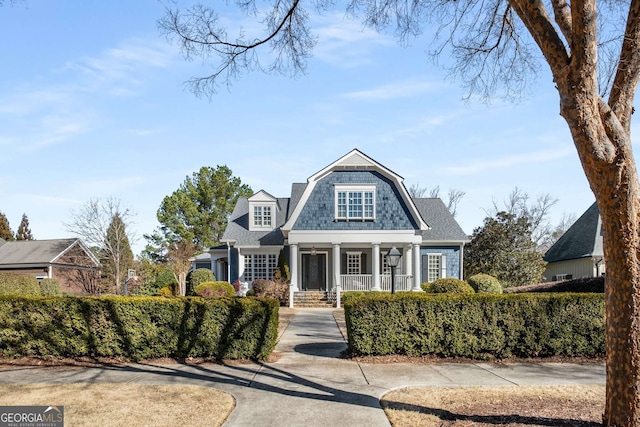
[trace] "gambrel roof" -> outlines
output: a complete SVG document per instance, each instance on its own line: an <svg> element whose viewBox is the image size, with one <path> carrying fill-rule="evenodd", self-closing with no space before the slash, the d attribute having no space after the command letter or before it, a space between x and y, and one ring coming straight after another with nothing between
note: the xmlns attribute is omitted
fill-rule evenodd
<svg viewBox="0 0 640 427"><path fill-rule="evenodd" d="M370 172L382 177L393 187L396 195L405 207L405 211L412 219L416 232L421 233L423 242L457 244L469 241L469 239L440 198L422 198L412 199L405 187L401 177L368 157L358 150L354 150L310 177L306 183L293 183L291 189L291 196L287 198L275 198L262 190L256 193L273 198L276 202L275 222L273 230L260 230L250 231L249 216L250 201L254 196L248 198L244 197L239 198L232 213L221 241L239 247L284 246L286 234L290 231L307 202L317 183L334 172L355 171Z"/></svg>
<svg viewBox="0 0 640 427"><path fill-rule="evenodd" d="M391 181L400 195L419 229L425 231L429 229L429 225L423 219L403 183L402 177L366 155L357 149L353 150L308 178L307 183L303 191L290 216L282 227L283 232L286 234L292 229L301 211L316 185L323 178L334 171L347 170L372 171L377 172Z"/></svg>
<svg viewBox="0 0 640 427"><path fill-rule="evenodd" d="M545 254L544 260L548 262L555 262L590 257L603 257L603 249L602 226L597 203L594 202L585 212L558 240Z"/></svg>

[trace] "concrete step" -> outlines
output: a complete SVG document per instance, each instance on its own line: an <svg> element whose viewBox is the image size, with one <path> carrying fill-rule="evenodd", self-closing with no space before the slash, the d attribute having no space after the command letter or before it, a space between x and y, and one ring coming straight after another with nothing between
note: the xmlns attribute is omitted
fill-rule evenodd
<svg viewBox="0 0 640 427"><path fill-rule="evenodd" d="M330 292L318 291L301 291L297 292L294 292L294 307L305 308L312 308L316 307L320 308L333 307L335 306L334 296Z"/></svg>

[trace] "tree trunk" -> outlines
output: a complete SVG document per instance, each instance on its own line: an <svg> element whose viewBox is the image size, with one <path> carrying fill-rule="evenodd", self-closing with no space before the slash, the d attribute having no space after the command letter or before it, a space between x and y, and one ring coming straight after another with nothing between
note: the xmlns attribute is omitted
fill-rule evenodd
<svg viewBox="0 0 640 427"><path fill-rule="evenodd" d="M640 269L638 263L640 256L638 178L631 147L630 131L620 127L612 129L603 111L611 113L603 101L589 99L580 93L571 93L571 85L558 85L561 93L561 113L569 125L583 168L597 201L602 222L604 253L606 264L605 290L606 312L606 399L604 423L610 426L640 426Z"/></svg>

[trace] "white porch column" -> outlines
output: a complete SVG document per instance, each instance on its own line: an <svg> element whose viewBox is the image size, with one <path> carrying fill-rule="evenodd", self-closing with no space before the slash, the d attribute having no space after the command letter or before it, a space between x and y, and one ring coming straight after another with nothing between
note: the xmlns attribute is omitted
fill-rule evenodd
<svg viewBox="0 0 640 427"><path fill-rule="evenodd" d="M294 291L299 291L298 282L298 244L290 244L290 269L291 281L290 285Z"/></svg>
<svg viewBox="0 0 640 427"><path fill-rule="evenodd" d="M332 254L333 256L333 281L332 288L337 289L341 284L341 265L340 248L340 244L335 244L335 242L332 246L333 250Z"/></svg>
<svg viewBox="0 0 640 427"><path fill-rule="evenodd" d="M412 247L411 245L407 245L404 249L404 265L403 274L408 275L413 275L413 270L412 266L413 264L412 251ZM413 281L411 281L411 286L413 286Z"/></svg>
<svg viewBox="0 0 640 427"><path fill-rule="evenodd" d="M413 244L412 252L413 258L413 284L412 291L420 292L422 290L420 286L421 278L421 263L420 244Z"/></svg>
<svg viewBox="0 0 640 427"><path fill-rule="evenodd" d="M372 254L372 274L373 280L372 287L371 291L380 291L380 243L373 243Z"/></svg>
<svg viewBox="0 0 640 427"><path fill-rule="evenodd" d="M239 281L243 281L242 276L243 278L245 265L244 258L245 258L243 254L242 254L240 250L238 250L238 279Z"/></svg>

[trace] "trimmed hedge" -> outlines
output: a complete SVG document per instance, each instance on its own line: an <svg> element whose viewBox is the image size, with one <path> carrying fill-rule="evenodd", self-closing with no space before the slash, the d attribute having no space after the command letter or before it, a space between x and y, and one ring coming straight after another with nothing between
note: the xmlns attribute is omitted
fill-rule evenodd
<svg viewBox="0 0 640 427"><path fill-rule="evenodd" d="M34 296L38 296L42 294L36 277L31 275L6 272L0 272L0 295L11 295Z"/></svg>
<svg viewBox="0 0 640 427"><path fill-rule="evenodd" d="M471 276L466 280L476 293L488 293L499 294L503 293L502 287L498 279L496 277L486 274L481 273Z"/></svg>
<svg viewBox="0 0 640 427"><path fill-rule="evenodd" d="M278 321L278 301L255 298L220 298L216 299L143 297L14 297L0 297L0 356L11 358L26 356L80 357L120 357L135 361L144 359L168 357L173 358L201 357L219 359L266 359L276 345Z"/></svg>
<svg viewBox="0 0 640 427"><path fill-rule="evenodd" d="M186 294L190 296L195 294L195 288L199 285L204 282L215 282L216 280L215 276L210 269L203 268L199 268L191 271L188 273L186 278L187 284Z"/></svg>
<svg viewBox="0 0 640 427"><path fill-rule="evenodd" d="M431 282L421 283L421 289L427 293L437 294L442 293L467 294L471 294L475 293L474 289L466 282L462 280L454 278L440 278Z"/></svg>
<svg viewBox="0 0 640 427"><path fill-rule="evenodd" d="M455 357L487 360L494 358L501 359L514 356L526 358L558 356L577 357L602 357L605 353L605 312L603 294L518 294L430 295L405 293L394 295L373 294L350 298L344 303L349 345L354 355L377 355L400 354L414 356L432 355L440 357Z"/></svg>
<svg viewBox="0 0 640 427"><path fill-rule="evenodd" d="M232 285L227 282L223 281L212 281L210 282L203 282L198 285L194 288L194 291L198 296L206 298L231 297L235 296L235 290Z"/></svg>

